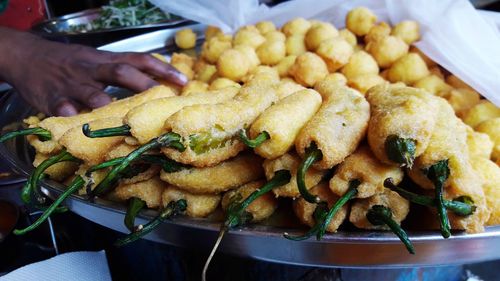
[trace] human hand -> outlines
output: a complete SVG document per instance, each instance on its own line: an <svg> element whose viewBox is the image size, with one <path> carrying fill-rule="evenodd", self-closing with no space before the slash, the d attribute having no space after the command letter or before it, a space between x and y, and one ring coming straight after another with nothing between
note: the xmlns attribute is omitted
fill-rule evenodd
<svg viewBox="0 0 500 281"><path fill-rule="evenodd" d="M96 108L111 102L111 97L103 91L108 84L127 88L133 91L140 92L159 84L152 77L160 78L181 86L187 82L187 78L170 65L159 60L148 54L132 53L116 53L101 51L85 46L59 43L48 41L29 34L0 28L0 39L8 38L0 44L0 77L13 86L25 100L33 106L46 114L66 116L75 115L82 107Z"/></svg>

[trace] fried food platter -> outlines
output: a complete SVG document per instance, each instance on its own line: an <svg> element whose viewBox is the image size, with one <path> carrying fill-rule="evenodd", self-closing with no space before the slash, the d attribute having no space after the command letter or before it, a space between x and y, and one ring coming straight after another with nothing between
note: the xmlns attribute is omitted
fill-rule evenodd
<svg viewBox="0 0 500 281"><path fill-rule="evenodd" d="M326 234L321 242L313 239L298 242L284 239L282 233L300 234L305 229L289 218L290 206L280 206L279 211L263 223L247 225L239 230L230 231L221 245L221 252L269 261L282 263L331 267L386 267L422 266L469 263L500 258L500 226L487 227L485 232L477 234L469 234L454 232L451 238L443 240L438 231L409 231L410 238L414 244L417 255L409 255L396 236L389 232L341 230L334 234ZM220 211L205 219L196 219L180 216L164 223L160 227L144 238L157 242L192 248L209 250L216 238L222 216ZM122 223L126 209L124 205L100 199L91 202L78 195L72 195L65 203L70 210L83 217L109 228L125 233L128 231ZM153 32L103 46L102 50L115 51L119 52L124 51L153 52L167 54L175 49L173 41L176 29L170 29ZM0 153L12 168L21 175L26 176L32 172L33 151L24 138L17 138L0 145ZM21 126L20 120L34 114L34 110L28 107L18 96L11 92L0 106L0 128ZM61 184L46 179L42 184L43 192L54 199L64 190ZM138 223L144 223L154 217L157 212L147 209L138 216ZM128 94L120 89L109 88L110 93L118 96ZM196 33L201 34L205 26L195 25L190 26Z"/></svg>

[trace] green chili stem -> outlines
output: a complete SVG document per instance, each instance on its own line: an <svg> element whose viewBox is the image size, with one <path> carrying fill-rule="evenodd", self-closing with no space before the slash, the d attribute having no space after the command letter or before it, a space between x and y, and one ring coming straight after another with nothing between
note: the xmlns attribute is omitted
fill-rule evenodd
<svg viewBox="0 0 500 281"><path fill-rule="evenodd" d="M51 166L57 163L66 161L79 162L80 160L76 158L69 153L64 149L62 152L47 159L42 162L34 171L30 176L27 181L21 192L21 197L22 201L26 204L30 204L33 193L39 198L37 199L43 198L39 193L37 187L40 180L45 170Z"/></svg>
<svg viewBox="0 0 500 281"><path fill-rule="evenodd" d="M19 230L18 229L14 230L14 234L18 235L22 235L28 232L33 230L43 223L58 207L66 198L75 192L79 189L84 186L84 181L81 176L77 176L68 187L67 190L62 193L44 212L33 224L23 229Z"/></svg>
<svg viewBox="0 0 500 281"><path fill-rule="evenodd" d="M301 195L307 202L312 203L320 203L320 198L314 195L309 192L306 186L305 180L305 176L308 169L316 162L322 159L323 156L321 151L317 147L315 143L312 143L307 149L304 157L297 170L297 184L299 191Z"/></svg>
<svg viewBox="0 0 500 281"><path fill-rule="evenodd" d="M321 224L320 223L316 223L311 229L304 234L299 236L292 236L286 232L282 235L287 239L295 241L300 241L308 239L314 235L316 235L320 229L321 228Z"/></svg>
<svg viewBox="0 0 500 281"><path fill-rule="evenodd" d="M403 197L411 202L421 205L431 207L436 207L436 203L434 199L428 196L415 194L403 188L396 186L390 177L384 182L384 186L396 192ZM449 210L460 216L466 216L470 215L474 212L476 207L474 205L463 202L456 200L444 200L444 206Z"/></svg>
<svg viewBox="0 0 500 281"><path fill-rule="evenodd" d="M390 160L400 164L404 167L411 169L415 158L416 148L416 141L413 139L402 138L396 135L391 135L386 138L385 144L385 148L387 156Z"/></svg>
<svg viewBox="0 0 500 281"><path fill-rule="evenodd" d="M155 149L161 147L166 147L168 146L173 147L181 151L182 151L186 148L180 142L180 135L170 132L160 136L139 147L133 151L128 155L118 164L114 166L111 170L105 177L96 187L90 194L92 196L100 195L109 191L116 182L120 174L124 169L130 165L130 163L140 157L144 153L150 150Z"/></svg>
<svg viewBox="0 0 500 281"><path fill-rule="evenodd" d="M130 126L126 124L121 126L115 127L96 130L92 131L89 124L87 123L82 126L82 131L84 135L90 138L100 138L104 137L123 136L129 136L131 135L130 130Z"/></svg>
<svg viewBox="0 0 500 281"><path fill-rule="evenodd" d="M52 137L51 133L48 130L38 127L34 128L30 128L11 132L7 133L2 136L0 136L0 143L18 136L33 135L37 135L40 139L42 141L46 141L51 139Z"/></svg>
<svg viewBox="0 0 500 281"><path fill-rule="evenodd" d="M324 220L321 222L321 226L317 234L317 240L321 240L321 239L324 235L329 224L333 218L340 208L344 205L350 200L359 192L357 190L358 186L362 183L358 180L356 179L349 181L349 186L348 190L344 193L330 209Z"/></svg>
<svg viewBox="0 0 500 281"><path fill-rule="evenodd" d="M114 245L118 247L125 245L129 243L137 240L151 232L162 223L169 218L181 212L185 211L187 204L184 199L181 199L177 201L171 201L165 208L161 210L159 215L152 220L146 224L139 230L129 234L123 238L116 241Z"/></svg>
<svg viewBox="0 0 500 281"><path fill-rule="evenodd" d="M394 221L392 217L392 213L391 209L382 205L375 205L368 211L366 216L369 222L374 225L380 225L384 224L388 226L394 234L396 234L407 249L410 254L415 254L415 250L410 240L409 239L407 234L396 221Z"/></svg>
<svg viewBox="0 0 500 281"><path fill-rule="evenodd" d="M255 148L259 146L264 142L269 139L270 139L270 136L268 132L264 131L260 133L259 134L256 138L252 139L248 137L245 129L241 129L239 132L239 136L241 141L246 145L251 148Z"/></svg>
<svg viewBox="0 0 500 281"><path fill-rule="evenodd" d="M440 221L441 234L445 238L449 238L451 234L450 229L451 229L449 220L447 214L446 208L444 204L444 200L443 195L444 184L448 177L450 172L448 164L448 160L441 160L424 171L429 179L432 181L435 187L435 203L438 213Z"/></svg>
<svg viewBox="0 0 500 281"><path fill-rule="evenodd" d="M273 189L277 187L281 186L290 182L291 175L290 171L286 170L278 170L270 181L269 181L260 188L252 193L244 200L240 203L237 204L234 208L228 209L228 213L225 221L224 226L228 228L236 227L245 223L245 221L242 217L244 212L249 205L258 198L263 195L269 192Z"/></svg>
<svg viewBox="0 0 500 281"><path fill-rule="evenodd" d="M136 197L132 197L129 201L129 203L126 214L124 218L124 223L127 228L132 232L134 231L135 227L135 219L138 213L146 206L146 202L141 199Z"/></svg>

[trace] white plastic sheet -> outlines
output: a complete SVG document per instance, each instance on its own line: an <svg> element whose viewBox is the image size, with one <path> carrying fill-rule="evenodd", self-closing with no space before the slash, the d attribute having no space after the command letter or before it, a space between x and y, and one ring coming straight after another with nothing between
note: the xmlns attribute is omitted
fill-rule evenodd
<svg viewBox="0 0 500 281"><path fill-rule="evenodd" d="M500 107L500 32L494 25L491 20L484 17L466 0L313 0L297 0L286 2L271 8L259 4L257 0L183 0L179 1L157 0L150 0L164 10L205 24L218 26L226 32L232 32L244 25L251 24L264 20L271 20L278 26L295 17L313 18L331 22L338 28L343 27L346 13L354 7L365 6L375 12L380 20L386 20L394 24L406 19L416 20L420 23L422 38L416 45L428 56L467 83L496 105Z"/></svg>

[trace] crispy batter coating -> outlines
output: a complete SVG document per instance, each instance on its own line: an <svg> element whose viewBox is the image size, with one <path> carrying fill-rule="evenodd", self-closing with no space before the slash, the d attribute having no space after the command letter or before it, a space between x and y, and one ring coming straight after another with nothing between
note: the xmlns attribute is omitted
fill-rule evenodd
<svg viewBox="0 0 500 281"><path fill-rule="evenodd" d="M370 116L370 107L363 95L353 89L333 83L329 93L320 93L324 98L324 102L316 114L302 129L296 139L295 144L298 154L303 157L307 148L314 142L321 151L323 156L321 160L314 165L319 169L328 169L341 162L356 149L360 141L364 138Z"/></svg>
<svg viewBox="0 0 500 281"><path fill-rule="evenodd" d="M339 31L339 36L343 38L353 47L355 47L357 44L357 40L356 35L349 30L344 28Z"/></svg>
<svg viewBox="0 0 500 281"><path fill-rule="evenodd" d="M320 23L313 25L307 32L305 36L305 40L306 46L310 51L315 51L320 45L324 41L338 36L338 31L332 24L324 22L320 22Z"/></svg>
<svg viewBox="0 0 500 281"><path fill-rule="evenodd" d="M297 83L292 79L282 79L275 87L276 92L280 100L285 98L289 96L290 95L302 90L307 89L301 85Z"/></svg>
<svg viewBox="0 0 500 281"><path fill-rule="evenodd" d="M272 21L263 21L256 23L255 27L257 28L262 35L264 35L272 31L276 31L276 27Z"/></svg>
<svg viewBox="0 0 500 281"><path fill-rule="evenodd" d="M44 172L46 174L53 180L61 182L73 174L78 168L79 164L74 162L64 161L66 162L60 162L53 165L46 169ZM38 167L42 162L50 157L50 155L43 154L37 152L34 159L33 164L34 167Z"/></svg>
<svg viewBox="0 0 500 281"><path fill-rule="evenodd" d="M408 44L411 44L420 39L420 35L419 26L418 22L409 20L405 20L395 25L391 33L391 34L400 38Z"/></svg>
<svg viewBox="0 0 500 281"><path fill-rule="evenodd" d="M385 225L376 226L371 224L366 217L368 211L375 205L382 205L391 209L392 213L392 219L400 224L405 219L409 212L410 206L409 202L397 193L386 188L385 187L384 191L368 198L362 199L356 199L351 208L349 219L349 221L359 228L366 229L378 229L389 230L389 228Z"/></svg>
<svg viewBox="0 0 500 281"><path fill-rule="evenodd" d="M387 82L380 75L376 74L364 74L354 77L350 78L348 82L347 81L347 85L359 91L363 94L365 94L368 90L377 85L384 84Z"/></svg>
<svg viewBox="0 0 500 281"><path fill-rule="evenodd" d="M115 197L119 199L124 201L129 199L135 197L139 198L146 202L148 208L157 208L161 205L162 201L162 194L166 188L166 184L157 177L153 177L153 178L143 181L130 184L125 184L123 183L117 186L113 192Z"/></svg>
<svg viewBox="0 0 500 281"><path fill-rule="evenodd" d="M483 190L485 194L486 202L488 208L491 212L490 218L488 220L486 224L489 225L500 225L500 167L496 164L486 158L478 157L474 157L471 159L471 163L476 173L482 178L483 182Z"/></svg>
<svg viewBox="0 0 500 281"><path fill-rule="evenodd" d="M175 42L178 47L182 49L189 49L195 47L196 43L196 35L191 29L187 28L178 31L175 35Z"/></svg>
<svg viewBox="0 0 500 281"><path fill-rule="evenodd" d="M186 96L176 96L159 99L154 100L143 104L130 110L123 121L131 127L131 134L142 144L143 144L167 131L164 127L165 122L171 115L187 106L198 104L215 104L232 99L237 94L238 89L232 87L219 90L207 92L196 92Z"/></svg>
<svg viewBox="0 0 500 281"><path fill-rule="evenodd" d="M217 194L242 185L259 179L263 177L262 159L254 154L241 154L233 158L223 162L215 166L202 168L195 168L185 169L177 172L169 173L162 170L160 175L161 179L181 189L194 194Z"/></svg>
<svg viewBox="0 0 500 281"><path fill-rule="evenodd" d="M212 166L236 155L246 147L237 136L238 132L247 125L252 123L262 112L278 99L273 83L263 82L243 87L234 99L217 104L196 105L185 107L167 119L165 126L167 130L177 133L183 138L186 149L183 153L171 148L163 148L162 152L168 157L182 163L199 167Z"/></svg>
<svg viewBox="0 0 500 281"><path fill-rule="evenodd" d="M250 62L247 57L242 51L235 49L227 49L222 53L217 61L217 68L219 76L225 77L234 81L241 81L244 76L249 72L250 68Z"/></svg>
<svg viewBox="0 0 500 281"><path fill-rule="evenodd" d="M397 60L408 53L409 47L401 38L394 36L387 36L371 42L365 47L368 51L374 58L378 62L379 67L384 68L390 67Z"/></svg>
<svg viewBox="0 0 500 281"><path fill-rule="evenodd" d="M301 129L306 123L314 115L321 105L321 96L315 91L310 89L306 89L297 92L279 101L264 111L256 120L249 129L249 136L253 139L263 132L267 132L270 138L254 149L255 153L267 159L273 159L282 155L291 149L294 143L296 137ZM286 125L282 122L284 120L288 121Z"/></svg>
<svg viewBox="0 0 500 281"><path fill-rule="evenodd" d="M408 53L400 58L391 65L387 74L388 80L394 83L397 82L402 82L408 85L411 85L421 79L429 75L429 70L425 62L419 54L413 53Z"/></svg>
<svg viewBox="0 0 500 281"><path fill-rule="evenodd" d="M305 43L305 38L303 34L298 34L287 37L285 42L286 50L286 54L289 55L293 55L298 56L302 54L307 52L307 49Z"/></svg>
<svg viewBox="0 0 500 281"><path fill-rule="evenodd" d="M445 92L441 92L440 95L447 100L449 104L453 107L457 116L462 117L473 107L480 102L480 95L476 91L462 88L458 89L452 89Z"/></svg>
<svg viewBox="0 0 500 281"><path fill-rule="evenodd" d="M368 146L363 145L357 149L354 153L349 156L338 166L335 174L332 178L329 183L330 190L336 195L341 196L348 190L350 181L358 179L362 183L357 187L358 192L355 198L367 198L384 191L384 181L388 178L392 178L395 184L399 184L402 180L404 175L403 171L398 167L387 165L380 162L371 151Z"/></svg>
<svg viewBox="0 0 500 281"><path fill-rule="evenodd" d="M256 51L259 59L262 64L267 65L274 65L281 61L286 55L286 47L284 41L275 40L273 41L266 41L258 47Z"/></svg>
<svg viewBox="0 0 500 281"><path fill-rule="evenodd" d="M191 81L190 81L183 87L180 95L183 96L191 95L193 93L203 93L207 92L208 88L209 85L205 82L197 80L193 80Z"/></svg>
<svg viewBox="0 0 500 281"><path fill-rule="evenodd" d="M59 143L66 148L69 153L78 158L92 165L93 165L103 162L108 151L120 143L124 141L124 136L119 136L100 138L89 138L84 135L80 126L68 130L60 139ZM91 129L94 130L112 127L121 126L122 124L122 117L113 117L109 118L99 119L89 122Z"/></svg>
<svg viewBox="0 0 500 281"><path fill-rule="evenodd" d="M452 89L451 85L446 84L444 80L438 76L433 74L430 75L425 77L421 79L414 84L414 87L423 89L433 94L437 95L442 96L442 93L446 92Z"/></svg>
<svg viewBox="0 0 500 281"><path fill-rule="evenodd" d="M212 64L216 63L222 53L226 50L230 49L232 46L232 40L231 36L226 35L222 34L219 34L205 41L202 46L201 56L208 62Z"/></svg>
<svg viewBox="0 0 500 281"><path fill-rule="evenodd" d="M313 215L317 205L312 203L308 202L302 198L296 199L293 204L293 208L294 212L301 222L302 223L310 227L314 226L316 222ZM330 208L339 198L339 197L333 194L329 189L327 183L322 183L313 187L310 191L313 194L318 196L323 201L327 201ZM336 232L339 227L347 217L348 212L350 203L347 203L339 209L332 219L327 228L327 232Z"/></svg>
<svg viewBox="0 0 500 281"><path fill-rule="evenodd" d="M259 47L263 42L264 44L265 39L260 33L258 29L254 26L244 26L237 31L233 39L233 45L235 46L242 45L246 45L251 47L255 49L255 48Z"/></svg>
<svg viewBox="0 0 500 281"><path fill-rule="evenodd" d="M199 218L207 216L215 210L219 204L221 200L221 195L203 195L205 194L198 195L187 192L170 185L167 185L162 194L162 204L165 208L171 201L176 201L182 199L186 200L187 204L186 213L189 217Z"/></svg>
<svg viewBox="0 0 500 281"><path fill-rule="evenodd" d="M305 35L311 26L311 22L307 21L306 19L302 18L299 17L289 21L283 25L282 29L281 29L284 34L288 37L289 36L300 34L301 35Z"/></svg>
<svg viewBox="0 0 500 281"><path fill-rule="evenodd" d="M297 57L298 56L293 55L289 55L285 57L280 61L278 63L275 67L277 70L281 78L286 77L289 75L289 70L293 64L294 64Z"/></svg>
<svg viewBox="0 0 500 281"><path fill-rule="evenodd" d="M246 211L252 214L252 222L256 222L261 221L267 218L273 214L276 209L278 205L277 200L273 197L271 193L266 193L258 198L249 205L246 209ZM251 194L265 184L265 181L255 181L246 184L234 190L229 191L223 195L221 204L223 209L226 210L231 202L235 196L241 196L241 200L245 199Z"/></svg>
<svg viewBox="0 0 500 281"><path fill-rule="evenodd" d="M345 64L341 71L348 79L361 75L366 74L379 74L379 68L377 63L373 57L365 51L361 50L362 51L358 51L351 55L347 64Z"/></svg>
<svg viewBox="0 0 500 281"><path fill-rule="evenodd" d="M473 128L475 128L480 124L485 121L493 118L500 117L500 108L496 106L492 103L486 100L482 100L467 112L463 118L463 120L465 123Z"/></svg>
<svg viewBox="0 0 500 281"><path fill-rule="evenodd" d="M267 179L269 180L274 177L275 172L281 170L286 170L290 171L292 178L291 176L290 182L285 185L274 188L273 191L276 197L290 197L295 198L300 197L300 193L298 189L297 184L296 177L297 169L301 161L300 157L294 152L289 152L277 158L272 160L266 159L263 164L264 171ZM312 168L307 170L305 177L306 187L311 188L318 184L323 177L326 173L326 170L319 170Z"/></svg>
<svg viewBox="0 0 500 281"><path fill-rule="evenodd" d="M372 27L368 33L364 36L364 41L367 43L374 42L382 39L390 35L391 31L391 27L388 23L381 21L383 22L378 23Z"/></svg>
<svg viewBox="0 0 500 281"><path fill-rule="evenodd" d="M62 136L65 132L72 128L77 127L94 120L111 117L118 117L122 118L131 109L147 101L165 97L173 96L176 94L168 87L160 85L128 98L115 101L107 105L87 113L69 117L52 117L45 119L37 125L51 132L52 138L50 141L42 142L36 136L32 136L28 138L31 145L39 152L49 154L56 152L62 148L61 146L56 143Z"/></svg>
<svg viewBox="0 0 500 281"><path fill-rule="evenodd" d="M423 172L425 169L439 161L448 159L449 163L450 174L448 179L445 183L444 192L445 199L451 200L461 196L469 196L473 201L476 207L476 211L472 215L465 217L460 217L453 214L449 214L451 226L455 229L463 229L470 233L481 232L484 230L483 224L488 220L489 215L482 186L482 181L480 177L473 169L470 163L467 145L467 130L465 125L461 120L456 117L450 105L443 99L437 98L439 102L438 115L437 121L428 145L424 153L417 158L413 167L408 173L412 180L418 184L423 188L432 189L434 188L433 184L427 179Z"/></svg>
<svg viewBox="0 0 500 281"><path fill-rule="evenodd" d="M367 34L371 29L374 25L377 20L377 18L375 14L367 8L363 7L359 7L349 11L346 17L346 27L351 31L358 36L363 36Z"/></svg>
<svg viewBox="0 0 500 281"><path fill-rule="evenodd" d="M367 94L368 103L370 103L372 115L368 127L368 142L373 152L380 161L387 164L397 164L389 159L385 147L386 140L389 136L394 135L404 138L416 140L416 148L415 157L421 155L425 150L428 144L435 126L439 106L438 105L437 98L422 90L408 87L392 87L388 85L380 85L371 89Z"/></svg>
<svg viewBox="0 0 500 281"><path fill-rule="evenodd" d="M353 47L342 37L338 36L321 42L315 52L325 61L330 72L335 72L349 62L349 60L354 51Z"/></svg>

